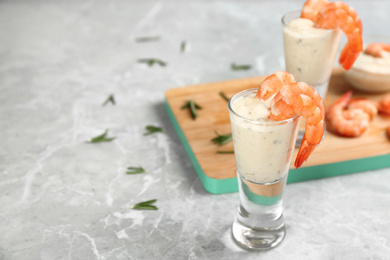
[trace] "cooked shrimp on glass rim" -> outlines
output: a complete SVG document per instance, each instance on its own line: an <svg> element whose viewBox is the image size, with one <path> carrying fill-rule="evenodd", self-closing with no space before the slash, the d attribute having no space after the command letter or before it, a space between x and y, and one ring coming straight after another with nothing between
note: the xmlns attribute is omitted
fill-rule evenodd
<svg viewBox="0 0 390 260"><path fill-rule="evenodd" d="M362 30L362 24L361 20L353 8L345 3L340 1L329 2L326 0L307 0L302 8L301 17L312 20L315 27L325 29L331 29L340 28L345 34L348 40L340 55L339 62L345 70L349 70L353 65L356 60L363 49Z"/></svg>
<svg viewBox="0 0 390 260"><path fill-rule="evenodd" d="M283 71L279 71L265 78L260 87L256 96L261 100L266 100L272 97L269 119L275 121L279 121L287 119L297 115L302 116L306 119L305 131L300 148L295 161L294 165L297 169L305 162L320 142L323 136L324 130L325 106L319 94L314 88L303 82L296 82L296 81L292 74Z"/></svg>

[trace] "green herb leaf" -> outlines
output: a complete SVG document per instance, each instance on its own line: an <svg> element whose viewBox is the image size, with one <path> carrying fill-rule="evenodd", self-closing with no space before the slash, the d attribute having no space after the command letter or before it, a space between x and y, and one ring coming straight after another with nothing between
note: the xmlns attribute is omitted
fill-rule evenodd
<svg viewBox="0 0 390 260"><path fill-rule="evenodd" d="M115 99L113 94L110 94L109 96L102 105L104 106L108 104L110 102L114 105L116 104Z"/></svg>
<svg viewBox="0 0 390 260"><path fill-rule="evenodd" d="M234 70L247 70L251 69L251 65L237 65L234 63L231 64L231 69Z"/></svg>
<svg viewBox="0 0 390 260"><path fill-rule="evenodd" d="M154 199L152 200L151 200L143 202L136 204L135 205L131 207L131 209L148 210L157 210L158 208L156 206L152 205L150 205L154 203L158 200Z"/></svg>
<svg viewBox="0 0 390 260"><path fill-rule="evenodd" d="M184 104L181 108L182 110L188 108L190 105L190 103L193 103L195 108L198 109L202 109L202 106L201 106L194 102L190 99L188 101L184 103Z"/></svg>
<svg viewBox="0 0 390 260"><path fill-rule="evenodd" d="M232 150L230 151L217 151L217 153L222 154L234 154L234 151Z"/></svg>
<svg viewBox="0 0 390 260"><path fill-rule="evenodd" d="M150 126L146 126L145 129L148 131L144 133L144 135L148 135L159 132L164 132L163 128L149 125Z"/></svg>
<svg viewBox="0 0 390 260"><path fill-rule="evenodd" d="M145 63L149 66L154 66L152 65L157 64L164 67L165 65L166 67L166 63L163 61L159 59L153 58L147 58L143 59L139 59L138 62L141 63Z"/></svg>
<svg viewBox="0 0 390 260"><path fill-rule="evenodd" d="M115 139L115 137L111 138L106 138L108 132L108 128L104 133L98 136L93 138L89 141L87 142L91 143L108 142L109 142Z"/></svg>
<svg viewBox="0 0 390 260"><path fill-rule="evenodd" d="M193 101L192 103L192 99L190 103L189 101L189 105L192 117L194 120L197 116L196 107L194 103Z"/></svg>
<svg viewBox="0 0 390 260"><path fill-rule="evenodd" d="M190 111L193 119L194 119L198 116L196 110L197 109L202 109L202 106L201 106L197 104L191 99L190 99L186 102L185 102L181 108L182 110L188 108L190 108Z"/></svg>
<svg viewBox="0 0 390 260"><path fill-rule="evenodd" d="M185 52L186 48L186 42L184 41L182 41L181 46L180 50L181 48L181 52Z"/></svg>
<svg viewBox="0 0 390 260"><path fill-rule="evenodd" d="M161 38L158 36L154 36L150 37L139 37L134 40L137 42L146 42L157 41Z"/></svg>
<svg viewBox="0 0 390 260"><path fill-rule="evenodd" d="M126 175L127 174L135 174L144 173L147 172L143 169L145 168L140 167L127 167Z"/></svg>
<svg viewBox="0 0 390 260"><path fill-rule="evenodd" d="M219 92L220 96L227 101L229 101L229 99L224 92L220 91L222 92Z"/></svg>
<svg viewBox="0 0 390 260"><path fill-rule="evenodd" d="M215 144L222 145L226 144L232 140L232 136L231 134L221 135L216 131L215 130L215 134L218 136L210 140Z"/></svg>
<svg viewBox="0 0 390 260"><path fill-rule="evenodd" d="M156 206L152 205L138 205L140 206L132 207L132 209L145 210L158 210L158 208Z"/></svg>

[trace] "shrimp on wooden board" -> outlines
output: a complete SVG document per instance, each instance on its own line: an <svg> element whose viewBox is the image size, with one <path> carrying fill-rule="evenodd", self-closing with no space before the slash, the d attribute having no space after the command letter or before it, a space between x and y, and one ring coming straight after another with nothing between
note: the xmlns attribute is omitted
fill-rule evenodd
<svg viewBox="0 0 390 260"><path fill-rule="evenodd" d="M388 115L389 117L390 115L390 94L386 95L379 103L379 113Z"/></svg>
<svg viewBox="0 0 390 260"><path fill-rule="evenodd" d="M386 130L387 134L387 136L390 140L390 126L388 126Z"/></svg>
<svg viewBox="0 0 390 260"><path fill-rule="evenodd" d="M367 46L364 51L365 54L373 56L378 58L383 57L383 53L386 52L390 52L390 44L375 42L377 43L372 43Z"/></svg>
<svg viewBox="0 0 390 260"><path fill-rule="evenodd" d="M348 109L348 104L350 100L352 95L352 90L343 95L333 104L329 107L326 113L326 120L328 128L333 132L339 135L349 137L357 137L363 134L368 128L370 121L370 115L365 112L361 109Z"/></svg>
<svg viewBox="0 0 390 260"><path fill-rule="evenodd" d="M330 29L340 28L346 34L348 41L344 47L340 55L339 62L345 70L349 70L356 60L363 49L362 32L362 21L353 8L341 1L337 1L329 3L325 0L308 0L304 5L301 15L302 18L306 18L312 20L317 28Z"/></svg>
<svg viewBox="0 0 390 260"><path fill-rule="evenodd" d="M390 116L390 94L387 94L379 103L379 107L378 109L379 113L384 114L388 116ZM390 126L388 126L386 130L387 134L387 136L390 140Z"/></svg>
<svg viewBox="0 0 390 260"><path fill-rule="evenodd" d="M286 72L276 72L271 78L269 77L262 83L258 91L257 96L260 99L264 100L266 96L270 96L275 95L272 100L269 119L276 121L284 120L292 117L296 115L302 116L306 119L305 132L303 139L294 164L296 168L299 168L308 158L322 138L324 130L325 107L319 93L306 83L302 82L297 83L292 75ZM273 91L265 91L265 89L271 90ZM273 80L266 80L269 78Z"/></svg>
<svg viewBox="0 0 390 260"><path fill-rule="evenodd" d="M360 109L362 110L370 116L370 120L374 120L373 119L378 113L378 109L379 105L376 101L365 99L367 98L356 98L352 99L348 102L347 109Z"/></svg>

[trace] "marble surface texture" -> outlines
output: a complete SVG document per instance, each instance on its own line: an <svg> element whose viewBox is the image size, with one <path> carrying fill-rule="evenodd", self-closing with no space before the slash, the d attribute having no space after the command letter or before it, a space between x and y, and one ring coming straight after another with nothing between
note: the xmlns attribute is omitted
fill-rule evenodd
<svg viewBox="0 0 390 260"><path fill-rule="evenodd" d="M288 185L284 198L287 235L281 246L266 252L249 252L236 247L230 236L230 228L238 207L238 193L212 195L204 190L163 108L165 90L175 87L269 74L284 68L280 18L286 12L301 8L304 1L209 0L189 1L63 0L1 0L0 7L0 260L41 259L278 259L390 259L390 168ZM351 1L346 2L355 7L363 21L364 34L389 35L390 1ZM129 209L135 203L156 198L157 211L140 211ZM92 144L85 142L107 130L109 137L116 137L112 142ZM143 58L159 58L168 64L164 67L157 64L151 67L136 61ZM162 126L166 132L144 136L145 125ZM128 166L143 166L146 174L130 175L125 173ZM234 71L229 68L232 62L252 65L252 70ZM134 39L148 36L160 36L157 41L139 43ZM116 104L101 105L110 94L114 95ZM187 43L184 53L179 49L183 40Z"/></svg>

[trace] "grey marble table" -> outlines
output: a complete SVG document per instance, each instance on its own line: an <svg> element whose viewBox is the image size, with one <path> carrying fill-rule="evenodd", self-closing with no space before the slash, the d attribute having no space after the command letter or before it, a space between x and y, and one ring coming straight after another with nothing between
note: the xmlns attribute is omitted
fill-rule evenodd
<svg viewBox="0 0 390 260"><path fill-rule="evenodd" d="M303 1L205 1L141 1L112 0L62 1L2 0L0 7L0 259L318 259L390 259L390 168L288 185L285 194L285 215L288 235L280 246L268 252L248 252L236 247L230 236L230 227L237 211L238 193L212 195L204 190L163 108L165 90L175 87L269 74L284 68L280 18L285 12L301 8ZM390 1L346 1L356 9L363 21L365 34L389 35ZM157 211L140 211L129 209L135 203L156 198ZM104 143L86 143L92 138L106 131L113 141ZM160 58L167 66L149 66L137 61L144 58ZM164 128L165 132L144 136L146 125L155 125ZM245 71L232 71L229 66L233 62L252 65L252 69ZM142 166L147 173L135 175L125 174L128 166ZM137 37L159 36L153 42L136 42ZM112 94L117 102L102 104ZM185 50L181 51L182 42L186 43Z"/></svg>

